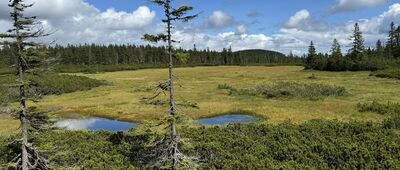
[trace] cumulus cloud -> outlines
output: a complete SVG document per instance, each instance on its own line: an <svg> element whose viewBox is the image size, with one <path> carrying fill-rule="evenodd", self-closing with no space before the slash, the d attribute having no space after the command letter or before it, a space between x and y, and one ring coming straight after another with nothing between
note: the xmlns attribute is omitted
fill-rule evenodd
<svg viewBox="0 0 400 170"><path fill-rule="evenodd" d="M156 13L145 6L140 6L137 10L132 12L132 13L121 12L117 12L113 9L109 9L105 12L100 14L96 19L96 21L97 19L99 24L106 26L109 28L116 29L141 29L151 24L156 15Z"/></svg>
<svg viewBox="0 0 400 170"><path fill-rule="evenodd" d="M172 35L180 39L184 39L184 43L175 45L188 49L193 47L193 44L196 44L197 47L203 48L207 48L215 50L222 50L222 48L226 48L231 47L234 51L246 49L273 49L274 46L272 37L269 37L264 34L238 34L234 32L226 32L213 35L202 33L194 33L181 31L177 31Z"/></svg>
<svg viewBox="0 0 400 170"><path fill-rule="evenodd" d="M223 28L231 26L234 24L234 19L229 15L222 11L215 11L208 17L207 24L208 26L212 28Z"/></svg>
<svg viewBox="0 0 400 170"><path fill-rule="evenodd" d="M335 13L336 12L345 12L357 10L363 8L370 7L374 7L379 6L384 4L389 0L337 0L337 4L331 9L331 12Z"/></svg>
<svg viewBox="0 0 400 170"><path fill-rule="evenodd" d="M247 28L246 25L242 25L244 24L237 26L237 31L239 34L243 34L247 32Z"/></svg>
<svg viewBox="0 0 400 170"><path fill-rule="evenodd" d="M93 118L89 118L91 119L85 119L79 120L73 119L69 119L56 122L54 126L58 128L61 128L69 130L80 130L87 129L92 126L96 123L97 119Z"/></svg>
<svg viewBox="0 0 400 170"><path fill-rule="evenodd" d="M299 11L290 18L283 28L281 28L279 33L272 36L274 39L275 44L280 44L278 48L282 51L287 52L291 49L305 52L310 41L314 41L318 49L322 52L328 52L333 39L337 38L345 50L348 48L351 42L348 38L351 36L355 22L359 23L361 31L362 31L365 39L366 46L374 46L375 42L379 39L383 41L386 40L390 22L400 23L400 4L392 4L388 10L377 16L367 19L362 19L351 21L336 25L330 25L322 24L325 25L325 29L320 29L321 25L321 22L309 22L312 17L310 13ZM303 23L308 23L306 28Z"/></svg>
<svg viewBox="0 0 400 170"><path fill-rule="evenodd" d="M152 24L156 16L156 13L145 6L141 6L132 12L118 11L114 9L109 9L103 12L88 3L84 0L26 0L27 3L34 3L33 7L26 10L26 16L36 16L40 19L47 30L56 32L48 38L54 40L55 39L57 44L66 44L70 43L74 44L81 43L101 43L105 44L110 43L134 43L140 41L137 37L142 33L145 28ZM10 9L9 8L6 1L0 1L0 22L8 22Z"/></svg>
<svg viewBox="0 0 400 170"><path fill-rule="evenodd" d="M287 54L291 52L298 55L306 53L309 45L310 41L314 41L318 51L323 52L329 52L333 39L337 38L342 47L343 52L346 52L351 43L350 36L354 28L354 24L358 22L365 39L366 46L374 47L375 42L379 39L383 41L386 40L388 27L390 22L400 23L400 4L393 4L388 10L377 16L371 18L345 22L335 25L330 25L320 21L315 21L311 13L305 10L297 12L283 25L279 32L271 35L261 34L252 34L248 32L246 25L238 25L235 31L222 32L214 35L200 31L192 31L192 29L181 29L174 32L174 37L183 42L175 46L190 49L195 43L198 48L209 48L215 50L219 50L231 46L234 51L238 50L259 48L261 49L276 50Z"/></svg>
<svg viewBox="0 0 400 170"><path fill-rule="evenodd" d="M329 28L325 22L315 20L312 16L308 10L306 10L304 9L297 12L292 16L289 19L284 25L283 27L287 29L294 28L300 29L303 30L314 30L318 29L319 30L324 31Z"/></svg>
<svg viewBox="0 0 400 170"><path fill-rule="evenodd" d="M288 27L296 27L300 25L301 23L308 22L311 18L311 16L308 10L302 9L304 10L301 10L297 12L291 17L290 18L286 23L285 26Z"/></svg>

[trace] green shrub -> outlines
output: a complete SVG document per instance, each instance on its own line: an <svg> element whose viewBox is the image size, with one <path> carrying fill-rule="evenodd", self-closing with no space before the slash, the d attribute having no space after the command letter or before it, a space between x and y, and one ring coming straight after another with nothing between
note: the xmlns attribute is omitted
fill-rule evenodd
<svg viewBox="0 0 400 170"><path fill-rule="evenodd" d="M234 124L225 126L205 127L189 127L181 128L181 138L186 143L181 149L185 154L199 158L199 169L400 169L400 136L393 128L399 128L400 117L398 117L383 125L370 123L352 122L347 123L335 121L314 120L298 125L290 123L283 123L279 125L259 124ZM159 138L151 132L142 133L132 132L116 133L106 132L68 131L59 130L55 131L48 131L36 134L32 140L42 155L48 158L51 168L58 169L145 169L148 162L153 156L149 153L154 153L153 147L148 142ZM4 166L12 157L13 153L3 145L8 141L0 138L0 165Z"/></svg>
<svg viewBox="0 0 400 170"><path fill-rule="evenodd" d="M387 129L400 129L400 114L399 112L393 115L389 118L384 121L383 123L383 127Z"/></svg>
<svg viewBox="0 0 400 170"><path fill-rule="evenodd" d="M339 87L321 84L304 84L293 82L277 82L277 83L258 85L248 89L236 89L226 85L224 88L229 90L231 94L257 96L267 98L269 99L274 98L280 98L284 97L291 98L307 98L315 100L316 99L320 99L324 97L335 96L342 96L346 94L346 91L344 87ZM221 89L223 87L218 87Z"/></svg>
<svg viewBox="0 0 400 170"><path fill-rule="evenodd" d="M370 103L360 103L356 106L358 107L360 112L372 112L380 114L389 114L400 113L400 104L396 103L389 102L385 103L381 103L377 101L374 101Z"/></svg>
<svg viewBox="0 0 400 170"><path fill-rule="evenodd" d="M27 74L26 78L29 83L27 93L28 97L32 98L36 98L45 95L57 95L65 93L70 93L72 92L89 90L95 87L107 84L103 81L97 80L82 76L68 75L48 74L50 75L36 76ZM15 86L17 77L10 75L5 76L0 76L0 105L3 105L9 102L17 101L19 95L18 88Z"/></svg>
<svg viewBox="0 0 400 170"><path fill-rule="evenodd" d="M369 75L372 76L379 77L381 78L385 78L400 79L400 69L398 68L394 68L392 69L387 69L374 72Z"/></svg>
<svg viewBox="0 0 400 170"><path fill-rule="evenodd" d="M392 131L382 129L381 126L368 123L344 123L333 121L326 121L318 120L308 122L301 125L294 125L290 123L285 123L277 126L261 124L238 124L219 127L212 127L192 128L184 129L182 137L191 141L191 145L193 149L186 150L187 153L197 154L202 162L200 169L395 169L400 168L400 144L398 143L400 136Z"/></svg>
<svg viewBox="0 0 400 170"><path fill-rule="evenodd" d="M44 95L57 94L57 95L65 93L69 93L77 91L86 91L98 86L105 85L105 83L106 82L93 79L87 77L71 75L66 75L50 74L52 75L40 76L32 76L27 78L30 80L30 86L34 88L37 93Z"/></svg>
<svg viewBox="0 0 400 170"><path fill-rule="evenodd" d="M235 89L233 87L227 84L219 84L217 88L219 89L223 89L230 90Z"/></svg>
<svg viewBox="0 0 400 170"><path fill-rule="evenodd" d="M153 68L165 68L168 66L164 65L60 65L56 66L55 71L59 73L92 73L111 72L120 71L135 70Z"/></svg>
<svg viewBox="0 0 400 170"><path fill-rule="evenodd" d="M52 168L63 168L68 167L80 169L135 169L129 164L129 159L118 152L117 148L108 140L112 133L106 132L98 132L94 133L82 131L52 131L54 132L45 133L38 135L34 140L36 145L48 159Z"/></svg>

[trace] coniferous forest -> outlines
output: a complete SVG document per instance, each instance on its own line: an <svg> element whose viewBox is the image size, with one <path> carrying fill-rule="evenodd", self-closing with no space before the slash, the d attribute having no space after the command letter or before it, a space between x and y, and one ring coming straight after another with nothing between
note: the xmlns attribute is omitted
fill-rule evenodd
<svg viewBox="0 0 400 170"><path fill-rule="evenodd" d="M351 46L347 53L342 54L341 47L337 39L333 40L332 46L329 54L318 53L314 45L311 41L305 61L306 69L310 69L330 71L375 71L387 68L399 66L400 50L400 26L396 26L392 21L390 25L390 30L388 33L388 38L386 44L383 44L381 40L377 40L375 47L367 47L365 46L362 32L359 27L358 23L355 24L353 33L350 39L352 41Z"/></svg>
<svg viewBox="0 0 400 170"><path fill-rule="evenodd" d="M41 48L38 50L47 52L48 57L56 59L61 65L154 65L156 66L168 64L168 58L165 58L167 51L166 47L157 47L148 45L144 46L128 45L90 45L86 44L77 46L73 45L62 46L58 45L53 47ZM183 63L177 59L178 64L183 65L201 66L202 65L291 65L302 64L303 60L299 57L293 56L286 56L283 54L278 52L263 50L246 50L233 52L230 48L220 51L214 51L207 49L198 49L194 48L189 50L177 49L177 52L181 52L188 53L190 57ZM8 65L15 63L12 57L9 47L5 47L0 50L0 54L2 56L2 64Z"/></svg>

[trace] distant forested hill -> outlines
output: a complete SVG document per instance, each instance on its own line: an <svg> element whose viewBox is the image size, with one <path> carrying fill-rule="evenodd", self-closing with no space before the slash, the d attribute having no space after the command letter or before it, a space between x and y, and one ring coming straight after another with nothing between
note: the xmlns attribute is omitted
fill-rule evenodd
<svg viewBox="0 0 400 170"><path fill-rule="evenodd" d="M62 65L125 65L129 64L142 65L163 65L168 63L168 59L166 56L166 48L164 47L130 45L90 45L89 44L76 46L72 45L64 46L58 46L50 47L40 50L47 50L50 57L57 58ZM224 49L220 52L204 49L201 50L194 48L190 50L177 49L176 52L184 52L190 54L187 63L183 63L177 60L174 62L180 65L260 65L276 65L283 64L290 65L301 64L303 63L302 59L298 57L288 56L278 52L263 50L246 50L234 52L229 49ZM0 62L8 65L15 62L8 56L11 56L11 50L5 46L4 48L0 50Z"/></svg>

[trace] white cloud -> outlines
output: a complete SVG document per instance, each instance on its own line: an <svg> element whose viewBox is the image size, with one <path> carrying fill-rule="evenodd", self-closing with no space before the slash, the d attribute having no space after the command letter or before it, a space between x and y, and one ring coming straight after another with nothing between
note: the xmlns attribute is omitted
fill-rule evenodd
<svg viewBox="0 0 400 170"><path fill-rule="evenodd" d="M292 49L295 50L299 50L305 52L310 41L314 41L318 50L322 52L328 52L333 39L337 38L345 51L348 48L351 42L349 38L354 28L354 24L358 21L365 40L366 46L374 47L375 42L379 39L382 41L386 40L390 22L400 23L400 4L394 4L389 7L389 9L378 16L367 19L361 19L354 21L350 21L337 25L325 25L325 29L321 29L321 22L309 22L312 17L310 13L308 16L306 12L298 12L292 17L288 21L283 28L280 29L280 33L273 35L275 44L280 44L278 48L282 51L286 53ZM295 17L302 21L297 23ZM309 24L306 26L303 24L305 23ZM289 24L292 27L288 27Z"/></svg>
<svg viewBox="0 0 400 170"><path fill-rule="evenodd" d="M192 48L195 43L197 47L204 48L208 48L214 50L222 50L222 48L227 48L231 46L234 51L246 49L273 49L275 45L274 46L273 38L269 37L264 34L238 34L234 32L225 32L214 35L207 34L203 33L196 33L181 31L177 31L172 35L179 40L183 40L183 43L175 45L188 49Z"/></svg>
<svg viewBox="0 0 400 170"><path fill-rule="evenodd" d="M247 33L247 29L246 25L242 25L244 24L237 26L237 31L240 35L241 34Z"/></svg>
<svg viewBox="0 0 400 170"><path fill-rule="evenodd" d="M306 22L311 19L311 15L310 15L309 11L308 11L304 9L299 11L293 16L291 17L290 18L286 23L285 26L288 27L295 27L302 23Z"/></svg>
<svg viewBox="0 0 400 170"><path fill-rule="evenodd" d="M87 129L92 126L96 123L97 119L93 118L88 118L90 119L84 119L80 120L76 119L71 119L63 120L56 122L54 126L58 128L63 128L69 130L80 130Z"/></svg>
<svg viewBox="0 0 400 170"><path fill-rule="evenodd" d="M374 47L375 42L379 39L386 41L387 31L390 22L400 23L400 4L393 4L389 9L378 16L367 19L363 19L345 22L337 25L329 25L320 21L315 21L310 13L303 10L295 13L283 26L278 33L270 35L262 34L250 34L243 31L248 26L242 25L244 28L237 27L235 31L222 32L214 35L200 31L193 31L189 28L176 30L173 36L178 40L183 42L175 45L188 49L192 48L194 43L199 48L209 48L215 50L221 50L230 46L235 50L252 49L257 48L271 50L276 50L287 54L292 52L298 55L306 52L310 42L313 40L319 52L329 52L333 39L337 38L342 47L343 52L346 52L351 42L349 38L354 28L354 24L358 22L361 30L365 39L366 46Z"/></svg>
<svg viewBox="0 0 400 170"><path fill-rule="evenodd" d="M234 21L232 17L222 11L214 11L211 16L208 17L208 19L207 23L209 27L214 28L223 28L228 27L233 25Z"/></svg>
<svg viewBox="0 0 400 170"><path fill-rule="evenodd" d="M121 12L117 12L113 9L109 9L105 12L100 14L96 19L98 24L100 24L106 26L106 27L119 30L124 29L141 29L151 24L156 15L156 13L145 6L140 6L137 10L132 12L132 13Z"/></svg>
<svg viewBox="0 0 400 170"><path fill-rule="evenodd" d="M363 8L370 7L374 7L385 4L388 0L337 0L337 4L332 8L332 12L344 12L357 10Z"/></svg>
<svg viewBox="0 0 400 170"><path fill-rule="evenodd" d="M54 34L48 37L49 41L55 39L57 44L66 44L70 43L74 44L79 43L100 43L104 44L113 43L134 43L141 41L139 37L145 29L149 27L153 22L156 16L156 13L145 6L141 6L132 12L116 11L113 9L109 9L104 12L89 4L84 0L27 0L27 4L34 2L34 6L26 10L26 15L31 16L33 15L38 17L49 31L56 31ZM10 10L5 0L0 1L0 22L6 22L9 18L9 12Z"/></svg>

